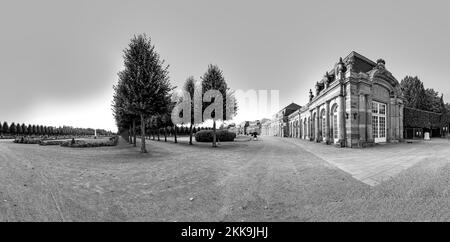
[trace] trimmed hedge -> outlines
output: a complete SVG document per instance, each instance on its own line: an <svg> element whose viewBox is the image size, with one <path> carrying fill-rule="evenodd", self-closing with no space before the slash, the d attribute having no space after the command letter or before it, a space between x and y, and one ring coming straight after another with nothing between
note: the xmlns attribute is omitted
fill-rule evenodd
<svg viewBox="0 0 450 242"><path fill-rule="evenodd" d="M13 141L14 143L27 144L39 144L41 143L43 139L41 138L24 137L16 137L14 141Z"/></svg>
<svg viewBox="0 0 450 242"><path fill-rule="evenodd" d="M39 143L39 144L44 146L49 145L60 145L64 143L65 142L67 141L65 140L44 140Z"/></svg>
<svg viewBox="0 0 450 242"><path fill-rule="evenodd" d="M423 128L438 128L446 125L449 121L447 115L439 113L429 112L430 111L421 110L405 107L404 110L404 126L406 127Z"/></svg>
<svg viewBox="0 0 450 242"><path fill-rule="evenodd" d="M82 148L94 147L111 146L116 146L118 143L119 137L117 136L115 136L108 139L110 140L107 141L100 141L90 142L83 140L77 140L73 139L62 143L61 146L65 147Z"/></svg>
<svg viewBox="0 0 450 242"><path fill-rule="evenodd" d="M202 131L197 131L195 134L195 140L198 142L213 142L213 130L200 130ZM229 142L234 141L235 137L236 139L236 134L232 132L230 132L226 130L216 130L216 135L217 141L224 142Z"/></svg>

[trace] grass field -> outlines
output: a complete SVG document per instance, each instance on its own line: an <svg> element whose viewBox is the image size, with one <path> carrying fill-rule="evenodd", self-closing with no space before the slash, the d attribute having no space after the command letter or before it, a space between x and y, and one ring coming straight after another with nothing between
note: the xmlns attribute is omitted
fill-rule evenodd
<svg viewBox="0 0 450 242"><path fill-rule="evenodd" d="M301 147L308 145L322 145L311 143L296 143L283 139L263 137L257 141L221 143L218 148L211 148L209 144L188 145L187 138L182 137L180 143L149 141L147 154L139 154L139 145L135 148L121 140L118 146L80 149L75 149L56 146L47 146L16 144L4 140L0 141L0 221L450 221L450 165L448 160L429 156L394 177L375 186L369 186L311 152L311 147Z"/></svg>

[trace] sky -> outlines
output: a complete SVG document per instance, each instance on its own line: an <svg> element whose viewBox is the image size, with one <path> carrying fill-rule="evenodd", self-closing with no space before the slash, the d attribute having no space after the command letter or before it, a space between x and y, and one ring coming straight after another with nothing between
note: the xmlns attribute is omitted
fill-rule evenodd
<svg viewBox="0 0 450 242"><path fill-rule="evenodd" d="M134 34L146 33L151 39L157 50L169 66L171 84L180 88L187 77L193 75L198 81L210 64L216 64L222 69L229 87L235 90L279 90L279 106L285 106L292 102L302 105L307 102L308 92L339 59L354 50L372 60L383 58L387 67L399 81L406 75L419 76L426 88L433 88L443 94L446 102L450 102L450 79L448 73L450 65L450 3L446 1L345 1L252 1L248 0L132 1L81 1L46 1L1 0L0 17L0 121L27 123L57 126L66 125L116 130L111 108L113 91L112 87L117 81L117 74L123 67L122 52ZM241 119L246 119L244 110L240 109Z"/></svg>

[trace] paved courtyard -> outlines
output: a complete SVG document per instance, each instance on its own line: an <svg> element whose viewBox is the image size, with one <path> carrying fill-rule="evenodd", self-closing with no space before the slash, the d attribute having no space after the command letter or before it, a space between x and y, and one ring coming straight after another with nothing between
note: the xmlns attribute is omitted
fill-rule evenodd
<svg viewBox="0 0 450 242"><path fill-rule="evenodd" d="M411 143L407 142L402 143L382 144L362 149L338 148L331 145L326 145L293 138L285 138L289 142L293 143L341 169L350 174L355 178L367 184L374 186L397 175L406 169L413 166L421 161L432 159L441 164L444 162L450 163L450 140L436 138L429 141L415 140ZM267 139L272 139L272 137L264 137Z"/></svg>

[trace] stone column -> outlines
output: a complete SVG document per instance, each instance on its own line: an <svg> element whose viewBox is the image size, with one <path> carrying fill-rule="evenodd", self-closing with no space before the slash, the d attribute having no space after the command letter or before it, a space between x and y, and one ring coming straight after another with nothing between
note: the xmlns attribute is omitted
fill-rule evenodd
<svg viewBox="0 0 450 242"><path fill-rule="evenodd" d="M313 135L314 135L312 131L313 131L313 128L311 127L314 127L313 112L314 111L310 110L310 116L308 120L309 122L308 129L309 127L309 140L312 141L313 139Z"/></svg>
<svg viewBox="0 0 450 242"><path fill-rule="evenodd" d="M303 139L306 139L307 135L307 126L306 122L303 122L302 120L302 135ZM303 119L306 120L306 119L307 118Z"/></svg>
<svg viewBox="0 0 450 242"><path fill-rule="evenodd" d="M344 99L343 95L339 95L338 100L338 127L339 143L341 146L341 147L345 146L345 114L344 103Z"/></svg>
<svg viewBox="0 0 450 242"><path fill-rule="evenodd" d="M359 129L360 145L364 144L366 142L367 136L367 124L366 120L367 118L367 110L366 95L364 94L360 94L359 97L359 111L358 109L359 115Z"/></svg>
<svg viewBox="0 0 450 242"><path fill-rule="evenodd" d="M326 101L325 112L325 130L322 132L324 132L326 144L329 144L330 142L330 101Z"/></svg>
<svg viewBox="0 0 450 242"><path fill-rule="evenodd" d="M390 103L389 108L389 112L386 113L386 117L387 135L387 139L389 142L398 140L398 125L397 127L398 115L397 104L395 98L391 97ZM387 123L388 121L389 119L389 124Z"/></svg>
<svg viewBox="0 0 450 242"><path fill-rule="evenodd" d="M307 116L306 119L306 131L305 135L307 140L309 140L310 136L310 117Z"/></svg>
<svg viewBox="0 0 450 242"><path fill-rule="evenodd" d="M371 95L368 95L367 98L367 136L366 138L367 142L374 143L373 131L372 122L372 102L373 100Z"/></svg>
<svg viewBox="0 0 450 242"><path fill-rule="evenodd" d="M319 122L320 118L319 111L319 106L317 106L316 109L316 118L314 122L315 122L315 140L316 142L320 142L320 134L319 129L320 131L319 127L320 129L319 125L320 121Z"/></svg>

